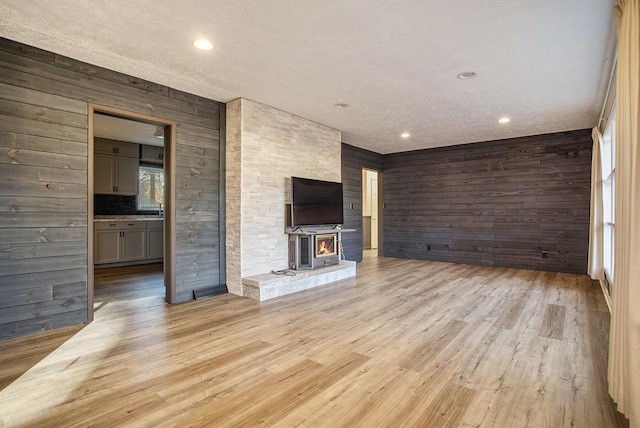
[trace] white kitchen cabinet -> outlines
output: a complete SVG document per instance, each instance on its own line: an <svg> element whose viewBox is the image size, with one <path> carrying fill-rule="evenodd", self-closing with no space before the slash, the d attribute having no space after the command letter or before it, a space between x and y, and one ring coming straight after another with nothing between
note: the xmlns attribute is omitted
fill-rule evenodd
<svg viewBox="0 0 640 428"><path fill-rule="evenodd" d="M150 162L159 163L163 163L164 147L153 146L147 145L141 145L141 155L140 160Z"/></svg>
<svg viewBox="0 0 640 428"><path fill-rule="evenodd" d="M162 259L164 255L164 239L163 221L147 221L147 259Z"/></svg>
<svg viewBox="0 0 640 428"><path fill-rule="evenodd" d="M122 256L121 261L125 262L129 261L146 260L146 233L145 229L122 230L121 247L122 245Z"/></svg>
<svg viewBox="0 0 640 428"><path fill-rule="evenodd" d="M138 195L139 172L138 171L139 163L138 158L124 157L113 155L108 155L96 153L94 157L94 193L99 194L132 195Z"/></svg>
<svg viewBox="0 0 640 428"><path fill-rule="evenodd" d="M130 143L98 138L94 138L94 152L96 153L116 155L122 157L132 157L138 159L139 157L139 145L135 143Z"/></svg>
<svg viewBox="0 0 640 428"><path fill-rule="evenodd" d="M144 221L115 221L111 222L97 222L94 226L94 264L98 264L115 263L137 261L146 259L146 225Z"/></svg>
<svg viewBox="0 0 640 428"><path fill-rule="evenodd" d="M137 158L129 158L116 156L116 163L116 194L127 195L138 195L139 171L138 172L139 162Z"/></svg>
<svg viewBox="0 0 640 428"><path fill-rule="evenodd" d="M116 179L115 174L115 156L100 154L95 154L94 159L94 193L99 194L114 194L115 184Z"/></svg>
<svg viewBox="0 0 640 428"><path fill-rule="evenodd" d="M121 261L121 230L96 230L94 236L94 264L116 263Z"/></svg>

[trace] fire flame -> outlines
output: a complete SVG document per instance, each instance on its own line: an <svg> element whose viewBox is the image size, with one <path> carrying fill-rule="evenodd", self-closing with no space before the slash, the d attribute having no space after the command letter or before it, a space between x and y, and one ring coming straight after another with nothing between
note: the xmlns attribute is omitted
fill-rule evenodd
<svg viewBox="0 0 640 428"><path fill-rule="evenodd" d="M322 240L321 242L320 240L320 246L318 250L318 254L328 254L333 252L326 246L327 241Z"/></svg>

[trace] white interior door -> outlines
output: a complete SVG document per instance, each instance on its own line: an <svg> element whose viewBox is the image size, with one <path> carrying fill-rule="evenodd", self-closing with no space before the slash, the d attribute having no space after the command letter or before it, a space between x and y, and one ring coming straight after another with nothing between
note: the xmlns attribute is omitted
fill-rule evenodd
<svg viewBox="0 0 640 428"><path fill-rule="evenodd" d="M371 216L371 249L378 249L378 183L377 172L373 171L369 171L369 187L371 194L370 202L371 204L370 208Z"/></svg>
<svg viewBox="0 0 640 428"><path fill-rule="evenodd" d="M369 170L364 168L362 170L362 201L363 249L378 249L378 171Z"/></svg>

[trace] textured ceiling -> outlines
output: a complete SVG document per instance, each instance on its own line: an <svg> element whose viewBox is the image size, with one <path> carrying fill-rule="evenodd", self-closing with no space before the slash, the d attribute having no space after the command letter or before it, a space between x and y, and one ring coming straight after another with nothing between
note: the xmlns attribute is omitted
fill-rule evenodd
<svg viewBox="0 0 640 428"><path fill-rule="evenodd" d="M156 146L164 146L164 136L162 139L156 136L156 133L164 135L164 131L163 127L146 123L96 113L94 116L94 136L104 138L141 144Z"/></svg>
<svg viewBox="0 0 640 428"><path fill-rule="evenodd" d="M382 153L386 153L594 127L599 119L614 55L615 31L613 8L616 0L406 0L402 1L220 0L138 0L134 1L82 0L1 0L0 5L0 36L223 102L243 96L341 130L343 142ZM215 45L211 52L197 51L190 42L203 35ZM478 77L467 80L456 79L458 72L475 71ZM513 120L505 126L496 122L504 114ZM336 109L335 103L348 103L349 109ZM398 137L404 131L412 133L408 140Z"/></svg>

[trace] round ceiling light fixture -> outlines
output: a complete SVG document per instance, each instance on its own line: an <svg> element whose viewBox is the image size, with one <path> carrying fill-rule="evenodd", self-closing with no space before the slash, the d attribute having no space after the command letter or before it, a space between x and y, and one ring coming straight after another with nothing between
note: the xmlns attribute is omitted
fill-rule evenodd
<svg viewBox="0 0 640 428"><path fill-rule="evenodd" d="M407 132L403 132L400 136L405 139L410 137L410 134Z"/></svg>
<svg viewBox="0 0 640 428"><path fill-rule="evenodd" d="M345 109L349 108L349 104L343 103L336 103L334 106L339 109Z"/></svg>
<svg viewBox="0 0 640 428"><path fill-rule="evenodd" d="M504 124L509 123L511 119L507 117L503 117L498 120L499 123Z"/></svg>
<svg viewBox="0 0 640 428"><path fill-rule="evenodd" d="M204 39L198 39L193 42L194 46L199 49L204 50L210 50L214 47L213 46L208 40Z"/></svg>
<svg viewBox="0 0 640 428"><path fill-rule="evenodd" d="M476 72L468 71L466 72L462 72L457 75L457 78L463 80L465 80L473 78L477 76Z"/></svg>

